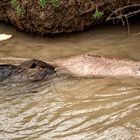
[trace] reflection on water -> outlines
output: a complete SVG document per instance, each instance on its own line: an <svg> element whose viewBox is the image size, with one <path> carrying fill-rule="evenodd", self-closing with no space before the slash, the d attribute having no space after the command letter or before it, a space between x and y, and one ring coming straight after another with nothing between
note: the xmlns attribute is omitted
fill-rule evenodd
<svg viewBox="0 0 140 140"><path fill-rule="evenodd" d="M20 83L17 85L13 84L7 85L1 85L0 90L0 139L3 140L77 140L140 140L140 79L126 78L102 78L98 79L88 78L78 78L67 76L54 77L47 81L31 83ZM140 60L140 36L133 38L128 38L126 29L125 29L120 26L112 27L108 26L100 27L87 32L63 37L48 38L48 37L43 38L35 36L31 36L15 31L16 30L9 26L8 28L4 25L0 25L0 31L3 33L10 33L14 35L13 40L5 41L0 43L0 56L7 57L15 57L19 58L23 57L28 58L40 58L53 60L53 59L91 51L96 54L113 55L139 60ZM134 32L139 29L139 25L136 24L132 31Z"/></svg>

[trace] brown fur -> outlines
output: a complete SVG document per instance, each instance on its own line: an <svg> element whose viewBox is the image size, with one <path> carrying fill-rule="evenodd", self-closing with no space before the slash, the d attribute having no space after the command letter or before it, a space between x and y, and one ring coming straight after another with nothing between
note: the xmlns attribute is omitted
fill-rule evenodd
<svg viewBox="0 0 140 140"><path fill-rule="evenodd" d="M88 54L82 54L84 55L80 55L69 57L70 58L60 59L55 61L59 69L59 71L63 71L64 73L68 73L77 76L87 77L104 76L129 76L140 77L140 62L136 62L131 60L123 59L116 57L100 56Z"/></svg>
<svg viewBox="0 0 140 140"><path fill-rule="evenodd" d="M56 73L55 69L56 68L42 61L33 59L34 60L30 60L26 61L20 65L0 65L0 81L5 81L6 79L6 82L17 82L30 81L34 81L43 80L48 78Z"/></svg>
<svg viewBox="0 0 140 140"><path fill-rule="evenodd" d="M140 77L140 62L114 57L100 56L88 54L85 54L81 55L73 56L63 59L59 59L55 61L50 63L41 61L36 59L30 60L24 62L19 65L0 65L0 81L16 82L31 81L35 81L47 79L49 77L55 74L57 69L57 73L64 73L73 75L79 77L100 77L111 76L109 77L118 76L125 76Z"/></svg>

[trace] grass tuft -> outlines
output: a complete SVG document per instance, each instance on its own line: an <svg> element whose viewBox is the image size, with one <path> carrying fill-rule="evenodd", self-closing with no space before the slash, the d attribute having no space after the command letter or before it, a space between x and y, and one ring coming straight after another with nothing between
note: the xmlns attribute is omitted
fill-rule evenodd
<svg viewBox="0 0 140 140"><path fill-rule="evenodd" d="M25 13L25 9L24 9L22 5L21 7L21 4L16 0L11 0L11 6L15 9L18 16L20 16L24 14Z"/></svg>
<svg viewBox="0 0 140 140"><path fill-rule="evenodd" d="M104 14L104 12L103 11L99 11L97 8L93 15L94 19L98 19L97 20L101 19Z"/></svg>

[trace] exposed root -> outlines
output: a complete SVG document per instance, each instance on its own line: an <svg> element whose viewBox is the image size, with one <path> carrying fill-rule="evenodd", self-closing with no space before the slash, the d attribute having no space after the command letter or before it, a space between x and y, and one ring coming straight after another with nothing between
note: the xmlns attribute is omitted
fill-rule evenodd
<svg viewBox="0 0 140 140"><path fill-rule="evenodd" d="M65 33L69 33L77 31L82 31L93 26L105 21L112 20L122 21L123 25L127 24L128 28L128 32L130 33L128 18L140 13L140 0L59 0L59 2L57 6L48 3L42 7L39 3L39 0L32 1L26 0L18 0L18 4L15 5L17 6L12 6L9 0L1 0L0 3L0 21L9 22L16 26L19 29L25 32L27 32L33 34L45 35L48 34L53 35L51 34Z"/></svg>
<svg viewBox="0 0 140 140"><path fill-rule="evenodd" d="M134 37L140 35L140 32L137 33L132 35Z"/></svg>
<svg viewBox="0 0 140 140"><path fill-rule="evenodd" d="M115 19L120 20L121 20L121 21L124 27L125 23L127 25L128 35L131 36L131 32L130 26L128 18L129 18L136 15L140 13L140 9L137 8L140 8L140 4L130 4L125 6L124 6L117 9L113 11L112 12L106 19L106 21L113 20L113 23ZM138 34L133 34L132 36L136 36L140 34L140 33L136 33ZM131 10L131 9L135 9L136 10Z"/></svg>
<svg viewBox="0 0 140 140"><path fill-rule="evenodd" d="M126 18L127 17L128 18L133 16L139 13L140 13L140 10L139 9L129 12L125 14L121 14L126 10L127 10L131 8L135 8L133 7L137 8L140 7L140 4L130 4L132 5L128 5L117 9L113 11L112 12L106 19L106 21L111 20L117 19L121 19L125 17ZM117 16L114 16L115 15Z"/></svg>

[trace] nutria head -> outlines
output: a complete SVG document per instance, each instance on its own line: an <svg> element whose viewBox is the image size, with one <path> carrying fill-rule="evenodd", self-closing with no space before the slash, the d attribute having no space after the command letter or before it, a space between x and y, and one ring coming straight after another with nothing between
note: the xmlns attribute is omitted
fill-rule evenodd
<svg viewBox="0 0 140 140"><path fill-rule="evenodd" d="M50 69L54 69L54 67L47 63L40 60L34 59L30 60L24 62L20 65L19 66L23 68L28 68L32 69L36 68L41 69L46 68Z"/></svg>
<svg viewBox="0 0 140 140"><path fill-rule="evenodd" d="M28 79L31 80L35 81L38 80L42 80L47 78L55 74L56 73L55 69L56 68L52 66L45 62L35 59L31 60L26 61L20 65L19 64L19 68L23 69L24 72L23 73L22 77L28 80Z"/></svg>
<svg viewBox="0 0 140 140"><path fill-rule="evenodd" d="M3 65L3 66L1 65L2 68L0 68L0 77L2 77L1 80L2 81L6 79L6 81L15 82L31 81L35 81L42 80L49 78L51 76L55 75L56 71L55 72L55 67L52 66L45 62L39 60L33 59L34 60L29 60L24 62L21 64L16 66L14 65Z"/></svg>

